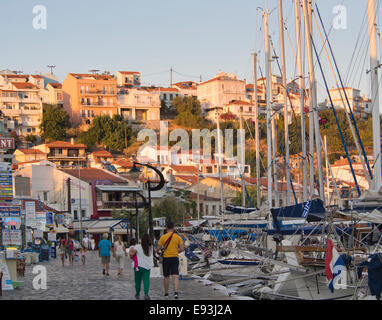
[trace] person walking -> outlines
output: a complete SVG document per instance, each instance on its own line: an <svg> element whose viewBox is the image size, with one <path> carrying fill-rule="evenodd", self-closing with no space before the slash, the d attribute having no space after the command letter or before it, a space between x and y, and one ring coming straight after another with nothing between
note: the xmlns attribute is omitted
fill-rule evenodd
<svg viewBox="0 0 382 320"><path fill-rule="evenodd" d="M103 240L101 240L98 244L98 249L100 258L101 256L101 261L103 269L103 275L105 275L109 276L110 253L112 246L111 242L108 239L108 235L106 232L103 236Z"/></svg>
<svg viewBox="0 0 382 320"><path fill-rule="evenodd" d="M163 269L165 298L168 298L169 282L170 275L172 276L174 291L174 298L178 300L179 274L179 261L178 254L184 251L184 245L181 237L175 233L174 225L170 220L167 224L167 233L165 234L159 239L158 244L156 251L157 255L161 251L162 247L164 249L163 254L163 261L162 265Z"/></svg>
<svg viewBox="0 0 382 320"><path fill-rule="evenodd" d="M115 241L113 250L113 254L118 264L118 275L122 275L122 273L124 266L124 260L126 255L127 257L126 249L125 245L122 240L122 236L120 234L117 241Z"/></svg>
<svg viewBox="0 0 382 320"><path fill-rule="evenodd" d="M138 270L134 269L134 274L136 294L135 297L138 301L140 298L141 284L143 280L144 293L145 295L145 300L150 300L149 294L150 280L150 273L153 266L153 248L150 236L148 234L144 234L141 239L141 244L130 247L129 253L130 257L136 256L138 264ZM134 268L134 262L133 265Z"/></svg>
<svg viewBox="0 0 382 320"><path fill-rule="evenodd" d="M69 238L69 240L67 244L67 253L69 258L69 262L72 266L73 265L74 255L74 243L72 239L73 238Z"/></svg>
<svg viewBox="0 0 382 320"><path fill-rule="evenodd" d="M83 239L82 238L82 242L81 244L85 249L89 249L89 245L90 241L86 234L85 235Z"/></svg>
<svg viewBox="0 0 382 320"><path fill-rule="evenodd" d="M58 252L61 258L63 268L65 266L65 262L66 248L66 241L63 237L60 241L58 249Z"/></svg>
<svg viewBox="0 0 382 320"><path fill-rule="evenodd" d="M92 237L90 240L90 247L93 252L95 249L95 239Z"/></svg>
<svg viewBox="0 0 382 320"><path fill-rule="evenodd" d="M86 254L87 248L83 245L81 249L81 257L82 265L85 265L86 261Z"/></svg>

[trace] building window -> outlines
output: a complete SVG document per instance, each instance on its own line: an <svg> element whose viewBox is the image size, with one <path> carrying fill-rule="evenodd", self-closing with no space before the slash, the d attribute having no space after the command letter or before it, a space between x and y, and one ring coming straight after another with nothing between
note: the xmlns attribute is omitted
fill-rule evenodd
<svg viewBox="0 0 382 320"><path fill-rule="evenodd" d="M74 218L74 220L77 220L78 218L78 211L77 210L73 210Z"/></svg>
<svg viewBox="0 0 382 320"><path fill-rule="evenodd" d="M47 197L48 192L46 191L44 191L43 194L43 198L46 203L48 200L48 195Z"/></svg>
<svg viewBox="0 0 382 320"><path fill-rule="evenodd" d="M167 100L167 94L163 94L164 101L165 100Z"/></svg>
<svg viewBox="0 0 382 320"><path fill-rule="evenodd" d="M170 99L172 102L173 98L173 94L170 94Z"/></svg>

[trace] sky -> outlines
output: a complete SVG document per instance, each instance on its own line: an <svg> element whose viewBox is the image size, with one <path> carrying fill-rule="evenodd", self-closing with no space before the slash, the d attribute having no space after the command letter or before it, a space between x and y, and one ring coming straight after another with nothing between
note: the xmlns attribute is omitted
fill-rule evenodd
<svg viewBox="0 0 382 320"><path fill-rule="evenodd" d="M260 65L264 71L264 48L261 7L270 9L270 34L279 55L279 33L277 0L195 0L191 1L159 0L64 0L0 0L1 51L0 56L0 69L20 70L26 73L45 73L49 71L46 65L57 65L53 72L63 81L68 72L85 73L92 69L107 70L113 74L119 70L138 71L142 73L142 81L145 86L150 84L168 86L170 82L170 66L174 69L173 82L189 80L198 82L201 76L203 81L210 79L220 71L231 72L250 83L253 79L251 54L255 51L259 54ZM347 28L343 30L331 30L330 39L341 71L345 74L349 64L359 66L359 71L352 73L351 81L344 84L359 84L366 95L370 93L366 71L369 66L368 57L362 53L356 63L351 60L366 7L366 0L316 0L328 31L335 16L332 11L336 5L343 4L347 10ZM288 60L287 73L288 78L295 78L295 64L293 54L295 47L295 32L293 0L284 0L284 16L288 30L285 41ZM35 5L44 5L47 11L47 30L33 28L32 22L36 15L32 11ZM319 96L324 97L325 93L322 80L318 73L319 87ZM315 39L318 45L321 41L315 32ZM277 71L277 65L274 61L272 70ZM323 61L327 73L330 73L327 64ZM369 46L365 41L363 48ZM330 87L334 83L331 78Z"/></svg>

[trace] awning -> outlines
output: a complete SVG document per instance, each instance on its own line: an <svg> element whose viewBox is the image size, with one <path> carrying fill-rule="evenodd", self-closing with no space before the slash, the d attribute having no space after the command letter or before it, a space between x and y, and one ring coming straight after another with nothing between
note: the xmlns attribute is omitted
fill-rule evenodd
<svg viewBox="0 0 382 320"><path fill-rule="evenodd" d="M118 191L131 192L141 192L142 190L142 188L136 186L118 185L97 185L96 188L101 191L108 192Z"/></svg>
<svg viewBox="0 0 382 320"><path fill-rule="evenodd" d="M115 235L116 234L126 234L126 229L122 228L120 224L124 220L116 219L106 219L102 220L103 219L99 220L87 221L88 222L86 227L85 228L83 223L83 228L89 233L109 233L113 227ZM116 232L120 232L121 233L116 233Z"/></svg>
<svg viewBox="0 0 382 320"><path fill-rule="evenodd" d="M110 228L90 228L86 230L88 231L86 232L94 234L99 233L108 233L110 232Z"/></svg>
<svg viewBox="0 0 382 320"><path fill-rule="evenodd" d="M127 229L123 229L117 228L119 229L114 229L113 234L117 235L122 234L127 234L128 229L127 231Z"/></svg>

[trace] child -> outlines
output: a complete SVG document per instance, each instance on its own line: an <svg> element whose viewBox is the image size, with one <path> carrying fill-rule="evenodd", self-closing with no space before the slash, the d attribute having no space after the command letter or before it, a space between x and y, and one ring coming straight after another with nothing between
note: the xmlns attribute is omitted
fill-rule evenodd
<svg viewBox="0 0 382 320"><path fill-rule="evenodd" d="M135 253L134 255L130 257L133 261L135 271L139 271L138 265L138 261L137 256ZM131 241L131 245L129 249L134 247L137 243L135 239L132 239Z"/></svg>
<svg viewBox="0 0 382 320"><path fill-rule="evenodd" d="M86 251L86 249L84 245L82 245L81 252L81 256L82 264L85 265L86 259L86 255L85 257Z"/></svg>

